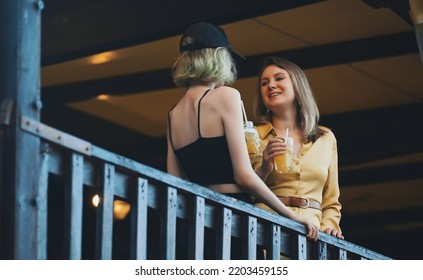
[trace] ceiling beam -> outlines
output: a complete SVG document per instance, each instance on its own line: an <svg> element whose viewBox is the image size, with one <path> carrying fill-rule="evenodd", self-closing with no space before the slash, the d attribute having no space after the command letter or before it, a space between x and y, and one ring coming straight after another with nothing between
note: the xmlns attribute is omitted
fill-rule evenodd
<svg viewBox="0 0 423 280"><path fill-rule="evenodd" d="M410 8L409 1L407 0L362 0L362 1L370 6L375 9L384 8L388 8L398 15L400 17L409 24L413 25L409 12Z"/></svg>
<svg viewBox="0 0 423 280"><path fill-rule="evenodd" d="M43 12L42 37L42 66L50 65L95 54L102 52L131 46L181 34L186 27L198 21L208 21L218 25L230 23L268 14L326 1L327 0L286 0L282 1L266 0L215 0L210 4L203 1L191 0L176 1L172 0L148 1L139 1L127 0L113 1L91 0L61 1L45 0L45 8Z"/></svg>
<svg viewBox="0 0 423 280"><path fill-rule="evenodd" d="M239 69L239 78L243 78L252 77L256 75L263 59L267 56L275 56L284 57L295 62L304 69L314 68L347 63L352 63L360 61L402 55L419 52L414 32L410 31L401 33L330 44L251 56L247 57L247 60L238 65ZM106 92L111 95L122 95L166 89L175 87L171 77L171 69L162 69L158 70L86 81L63 85L44 87L42 89L42 98L44 105L62 104L86 100L93 98L102 93Z"/></svg>

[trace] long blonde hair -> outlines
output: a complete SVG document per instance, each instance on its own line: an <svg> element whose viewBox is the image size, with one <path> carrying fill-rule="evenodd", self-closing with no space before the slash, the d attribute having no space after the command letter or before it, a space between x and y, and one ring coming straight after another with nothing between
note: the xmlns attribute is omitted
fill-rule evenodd
<svg viewBox="0 0 423 280"><path fill-rule="evenodd" d="M258 77L258 89L254 104L254 113L258 123L272 122L272 112L267 109L262 98L260 88L260 83L261 77L264 71L268 66L273 65L286 70L290 76L292 81L295 94L297 101L297 111L296 122L298 126L304 133L304 142L315 141L325 132L321 129L318 126L320 115L313 93L307 78L303 70L295 64L285 59L276 57L267 57L264 61Z"/></svg>
<svg viewBox="0 0 423 280"><path fill-rule="evenodd" d="M174 83L179 87L188 87L192 81L199 81L215 83L220 83L226 85L230 85L235 81L237 74L235 63L229 51L223 47L216 48L206 48L190 51L186 51L182 53L175 63L172 69L172 75Z"/></svg>

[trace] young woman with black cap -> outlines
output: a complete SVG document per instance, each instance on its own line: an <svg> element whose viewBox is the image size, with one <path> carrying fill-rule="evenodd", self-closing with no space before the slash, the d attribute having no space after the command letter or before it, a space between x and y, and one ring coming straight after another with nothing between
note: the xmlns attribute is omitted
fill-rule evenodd
<svg viewBox="0 0 423 280"><path fill-rule="evenodd" d="M232 84L236 78L236 69L233 56L243 58L233 50L222 28L208 23L202 22L191 26L183 34L180 43L181 54L174 65L172 73L173 79L177 86L186 88L186 93L172 109L168 116L168 144L167 169L169 173L207 187L213 190L250 203L252 195L267 205L277 213L302 223L307 227L308 233L307 237L316 241L318 234L318 228L308 220L295 214L282 203L269 189L254 171L251 165L244 137L241 97L239 91L227 85Z"/></svg>

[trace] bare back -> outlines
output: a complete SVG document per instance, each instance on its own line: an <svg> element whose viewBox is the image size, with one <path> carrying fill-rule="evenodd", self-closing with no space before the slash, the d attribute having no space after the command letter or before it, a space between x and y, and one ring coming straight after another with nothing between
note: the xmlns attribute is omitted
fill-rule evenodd
<svg viewBox="0 0 423 280"><path fill-rule="evenodd" d="M172 139L168 139L174 150L178 150L196 142L200 138L209 138L224 137L226 142L227 135L224 124L225 112L228 110L223 103L228 103L227 97L235 91L239 94L236 90L225 86L212 89L202 86L196 86L189 89L185 95L171 111L169 117L169 136ZM214 184L208 186L213 190L224 193L233 192L240 192L239 187L235 184ZM230 157L226 162L233 162Z"/></svg>
<svg viewBox="0 0 423 280"><path fill-rule="evenodd" d="M218 111L216 111L214 101L216 98L216 89L209 89L205 87L201 87L189 90L173 109L170 114L171 122L171 133L173 146L175 149L179 149L187 145L196 141L200 136L205 138L223 136L225 134L221 118ZM200 100L207 91L207 93L201 101L200 113L198 108Z"/></svg>

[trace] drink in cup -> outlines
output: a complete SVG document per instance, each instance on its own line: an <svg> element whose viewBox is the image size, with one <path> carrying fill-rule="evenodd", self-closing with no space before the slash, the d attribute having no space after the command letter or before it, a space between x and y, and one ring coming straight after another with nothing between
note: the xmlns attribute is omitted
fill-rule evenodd
<svg viewBox="0 0 423 280"><path fill-rule="evenodd" d="M292 168L293 158L293 147L294 142L292 137L285 137L285 143L287 144L285 153L284 154L275 156L274 159L275 168L276 172L281 173L286 173L291 172Z"/></svg>
<svg viewBox="0 0 423 280"><path fill-rule="evenodd" d="M250 158L254 158L257 154L259 150L260 145L260 141L258 133L256 129L251 121L248 121L244 126L245 139L246 141L248 151Z"/></svg>

